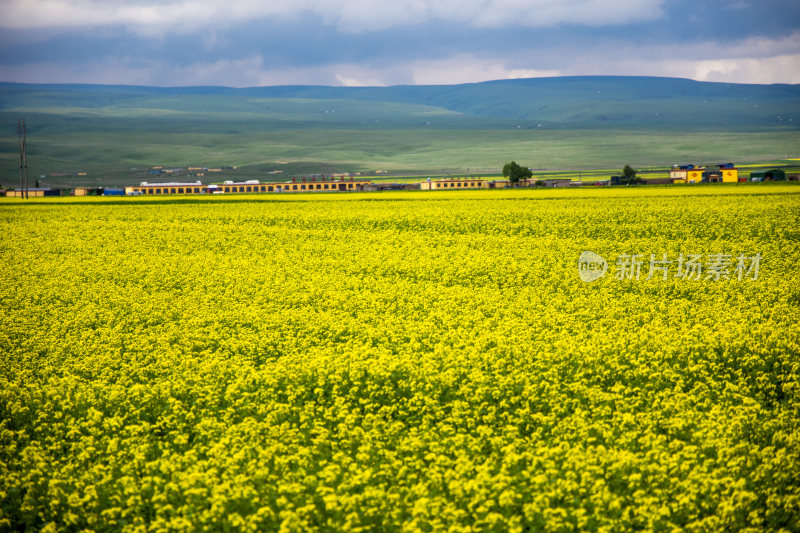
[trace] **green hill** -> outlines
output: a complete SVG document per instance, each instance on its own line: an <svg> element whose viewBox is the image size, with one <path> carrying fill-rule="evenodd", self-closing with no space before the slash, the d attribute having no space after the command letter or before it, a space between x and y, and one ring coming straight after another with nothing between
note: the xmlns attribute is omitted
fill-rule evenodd
<svg viewBox="0 0 800 533"><path fill-rule="evenodd" d="M639 77L561 77L495 81L482 83L446 86L406 86L374 88L286 87L246 89L247 94L272 97L325 99L348 98L364 101L398 102L418 104L441 108L474 117L489 117L539 122L546 121L549 126L575 126L606 129L610 127L639 128L669 127L697 129L733 128L756 129L785 126L796 129L800 126L800 85L757 85L708 83L682 79Z"/></svg>
<svg viewBox="0 0 800 533"><path fill-rule="evenodd" d="M376 120L393 126L414 124L416 119L437 118L437 126L465 128L506 127L521 121L527 126L557 127L564 126L587 128L671 128L701 130L724 128L758 131L773 128L800 129L800 85L755 85L710 83L681 79L638 77L562 77L495 81L471 84L435 86L355 87L287 86L236 89L221 87L158 88L125 86L0 84L0 111L75 113L81 110L88 114L102 113L111 116L202 114L214 118L216 113L231 113L238 119L261 117L283 124L324 127L333 125L347 127L364 126Z"/></svg>
<svg viewBox="0 0 800 533"><path fill-rule="evenodd" d="M680 79L636 77L565 77L512 80L445 86L345 87L293 86L248 88L204 87L165 88L153 87L80 85L35 85L0 83L0 184L13 183L18 170L16 120L24 116L28 125L31 171L44 174L84 170L96 179L126 177L133 166L236 165L254 174L279 169L286 174L319 171L386 169L398 171L470 171L495 168L505 160L515 158L537 166L579 168L617 166L622 162L658 165L683 160L714 158L737 160L784 158L800 144L800 85L757 85L706 83Z"/></svg>

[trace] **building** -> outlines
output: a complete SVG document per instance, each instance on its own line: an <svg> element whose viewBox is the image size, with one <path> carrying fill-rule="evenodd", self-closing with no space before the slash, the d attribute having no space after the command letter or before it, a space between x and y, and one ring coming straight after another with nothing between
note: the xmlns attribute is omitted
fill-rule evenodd
<svg viewBox="0 0 800 533"><path fill-rule="evenodd" d="M739 174L738 170L733 163L724 163L718 165L718 172L717 172L720 176L720 181L724 183L737 183L739 180Z"/></svg>
<svg viewBox="0 0 800 533"><path fill-rule="evenodd" d="M303 177L299 182L296 178L289 182L272 184L268 184L268 188L274 185L276 192L349 192L364 191L371 184L371 180L363 178L331 179L313 177L309 180ZM274 192L270 190L266 192Z"/></svg>
<svg viewBox="0 0 800 533"><path fill-rule="evenodd" d="M29 188L27 191L27 197L31 197L62 196L64 191L58 188ZM10 190L6 192L6 197L15 197L24 198L26 194L24 190Z"/></svg>
<svg viewBox="0 0 800 533"><path fill-rule="evenodd" d="M543 180L543 186L548 187L569 187L572 180L568 178L555 178L551 179L547 179Z"/></svg>
<svg viewBox="0 0 800 533"><path fill-rule="evenodd" d="M256 180L250 180L239 182L227 180L220 184L202 185L201 181L182 183L178 182L158 183L143 182L138 186L125 187L125 195L163 195L186 194L236 194L284 192L348 192L361 191L372 182L368 179L354 178L336 180L323 178L308 180L304 178L299 182L296 178L290 182L280 183L263 183Z"/></svg>
<svg viewBox="0 0 800 533"><path fill-rule="evenodd" d="M739 171L735 167L733 163L725 163L717 165L717 170L707 170L703 167L694 170L690 170L688 174L689 182L693 179L697 178L696 172L699 170L703 170L699 182L708 183L737 183L739 180ZM698 183L698 181L693 182Z"/></svg>
<svg viewBox="0 0 800 533"><path fill-rule="evenodd" d="M786 175L784 170L778 169L770 169L767 170L751 172L750 177L750 181L782 181L786 180Z"/></svg>
<svg viewBox="0 0 800 533"><path fill-rule="evenodd" d="M99 196L103 194L103 188L80 187L76 187L73 191L73 196Z"/></svg>
<svg viewBox="0 0 800 533"><path fill-rule="evenodd" d="M199 180L194 182L187 182L183 183L179 182L155 183L141 182L139 186L127 186L124 190L126 195L165 195L188 194L198 194L207 192L207 187L204 187Z"/></svg>
<svg viewBox="0 0 800 533"><path fill-rule="evenodd" d="M268 190L269 185L260 183L258 180L248 180L241 182L235 182L230 180L226 180L220 185L210 185L208 188L210 193L249 193L272 192L272 190Z"/></svg>
<svg viewBox="0 0 800 533"><path fill-rule="evenodd" d="M715 171L709 171L704 167L692 165L684 165L682 166L674 165L669 176L675 183L714 183L718 182L729 183L735 183L739 181L739 172L733 163L724 163L717 165L718 169Z"/></svg>
<svg viewBox="0 0 800 533"><path fill-rule="evenodd" d="M703 180L703 176L705 171L705 167L695 167L695 165L690 164L681 166L674 165L670 173L669 177L672 178L674 183L701 183Z"/></svg>
<svg viewBox="0 0 800 533"><path fill-rule="evenodd" d="M433 180L429 179L421 184L421 190L444 190L494 188L500 188L498 187L490 187L488 182L486 180L478 178L448 178L444 179Z"/></svg>

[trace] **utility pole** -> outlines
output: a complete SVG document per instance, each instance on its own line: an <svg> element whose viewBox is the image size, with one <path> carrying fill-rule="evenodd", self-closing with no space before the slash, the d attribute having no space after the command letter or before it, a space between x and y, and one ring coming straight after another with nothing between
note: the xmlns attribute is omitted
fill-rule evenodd
<svg viewBox="0 0 800 533"><path fill-rule="evenodd" d="M19 182L20 197L24 197L24 177L23 152L22 133L21 135L22 128L21 123L21 119L18 119L18 137L19 153L20 163L19 167L20 175L20 184Z"/></svg>
<svg viewBox="0 0 800 533"><path fill-rule="evenodd" d="M18 132L19 142L20 164L20 188L21 194L26 199L28 199L28 169L27 162L26 139L26 127L24 119L18 119Z"/></svg>

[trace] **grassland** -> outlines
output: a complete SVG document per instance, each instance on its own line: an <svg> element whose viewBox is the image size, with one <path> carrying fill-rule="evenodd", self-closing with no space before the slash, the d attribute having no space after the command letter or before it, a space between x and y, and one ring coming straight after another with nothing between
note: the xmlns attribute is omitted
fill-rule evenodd
<svg viewBox="0 0 800 533"><path fill-rule="evenodd" d="M215 166L238 166L237 172L226 176L268 178L269 172L280 171L280 177L309 173L386 170L395 175L432 173L441 174L497 172L508 160L520 160L538 169L618 169L625 164L640 166L670 165L677 162L761 161L765 159L781 160L799 144L800 136L781 133L674 134L655 132L612 133L593 131L526 132L508 131L390 131L365 132L346 130L342 131L292 131L246 135L223 135L179 133L157 135L128 133L102 134L87 133L49 139L36 137L30 141L30 169L33 175L80 171L87 172L89 183L130 184L135 169L144 170L143 164L183 167L194 165ZM13 161L14 154L7 153L3 184L12 185L18 180L18 162ZM48 181L55 184L66 180L50 177ZM75 153L83 154L77 162Z"/></svg>
<svg viewBox="0 0 800 533"><path fill-rule="evenodd" d="M416 192L369 194L147 198L1 199L0 283L0 528L15 530L461 531L798 530L800 511L800 330L796 318L800 301L800 188L795 184L587 190ZM759 275L737 276L732 264L729 279L685 279L672 272L646 279L650 254L663 255L676 262L679 254L700 254L705 265L714 254L761 256ZM590 284L578 279L577 259L587 249L611 262L610 274ZM644 254L641 279L618 279L613 269L620 254Z"/></svg>
<svg viewBox="0 0 800 533"><path fill-rule="evenodd" d="M0 85L0 185L17 183L18 165L16 119L25 115L28 126L29 166L32 176L46 175L50 184L121 184L140 181L139 170L151 167L238 166L237 176L263 178L278 170L284 176L318 173L385 170L395 175L495 172L512 158L539 169L590 169L672 165L678 163L757 162L795 157L800 140L800 97L796 86L742 86L640 78L526 80L459 86L367 88L282 87L245 89L203 88L170 89L123 87ZM86 178L50 179L50 174L87 172Z"/></svg>

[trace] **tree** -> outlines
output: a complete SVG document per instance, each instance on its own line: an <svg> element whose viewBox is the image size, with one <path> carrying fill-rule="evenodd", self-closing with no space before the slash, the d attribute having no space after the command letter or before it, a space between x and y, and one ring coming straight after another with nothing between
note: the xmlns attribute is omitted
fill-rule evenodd
<svg viewBox="0 0 800 533"><path fill-rule="evenodd" d="M510 183L514 184L523 179L528 179L532 177L532 171L526 167L521 166L514 161L513 161L504 165L502 171L504 177L508 178Z"/></svg>
<svg viewBox="0 0 800 533"><path fill-rule="evenodd" d="M627 184L633 184L637 183L641 180L636 177L636 170L631 167L627 164L624 167L622 172L624 177Z"/></svg>

